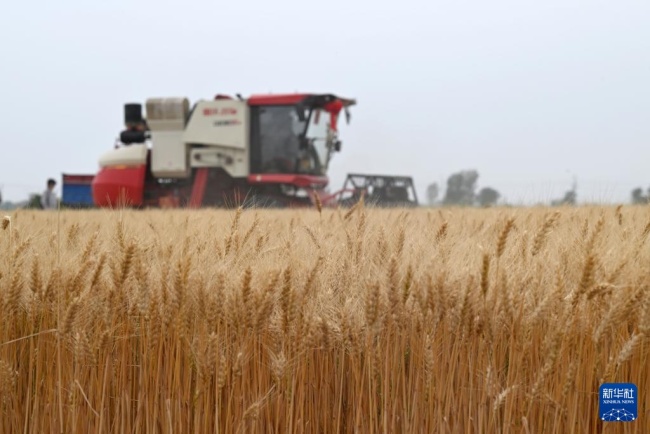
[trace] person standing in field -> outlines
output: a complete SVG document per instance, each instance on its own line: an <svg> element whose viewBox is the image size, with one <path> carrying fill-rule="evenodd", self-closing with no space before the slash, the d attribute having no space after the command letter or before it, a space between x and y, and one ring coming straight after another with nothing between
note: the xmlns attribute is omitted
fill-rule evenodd
<svg viewBox="0 0 650 434"><path fill-rule="evenodd" d="M57 197L53 191L56 185L56 181L53 179L48 179L47 188L44 192L41 197L41 205L43 209L56 209L58 205Z"/></svg>

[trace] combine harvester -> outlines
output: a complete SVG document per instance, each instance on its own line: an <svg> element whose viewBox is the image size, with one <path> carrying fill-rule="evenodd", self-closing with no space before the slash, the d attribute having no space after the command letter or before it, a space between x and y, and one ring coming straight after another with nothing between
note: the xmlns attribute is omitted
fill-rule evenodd
<svg viewBox="0 0 650 434"><path fill-rule="evenodd" d="M153 98L146 101L146 118L141 104L129 103L124 106L125 129L113 149L99 159L100 170L92 179L92 200L96 207L178 208L251 206L280 208L314 206L317 195L323 206L350 205L365 193L368 203L376 202L377 206L404 206L407 186L402 182L404 178L369 175L349 175L347 181L364 179L331 194L325 190L329 183L327 169L333 154L340 151L342 144L338 136L338 123L341 112L350 121L349 109L356 101L329 94L281 94L277 95L254 95L247 99L218 95L212 100L200 100L191 107L188 98ZM408 205L418 205L414 190Z"/></svg>

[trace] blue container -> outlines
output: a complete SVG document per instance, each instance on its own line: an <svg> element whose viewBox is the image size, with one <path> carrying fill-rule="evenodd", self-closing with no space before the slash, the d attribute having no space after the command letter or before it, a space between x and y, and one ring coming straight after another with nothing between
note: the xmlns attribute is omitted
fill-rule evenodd
<svg viewBox="0 0 650 434"><path fill-rule="evenodd" d="M62 201L62 205L70 207L91 207L94 205L92 195L92 189L91 185L93 177L92 175L64 175L63 176Z"/></svg>

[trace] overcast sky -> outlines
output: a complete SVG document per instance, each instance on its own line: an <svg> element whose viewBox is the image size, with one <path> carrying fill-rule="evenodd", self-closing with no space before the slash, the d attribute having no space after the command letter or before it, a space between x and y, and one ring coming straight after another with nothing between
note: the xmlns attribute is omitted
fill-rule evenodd
<svg viewBox="0 0 650 434"><path fill-rule="evenodd" d="M124 102L142 102L151 96L187 96L193 101L212 98L216 93L330 92L358 99L350 125L342 129L343 151L335 156L330 171L332 187L340 187L348 171L413 175L421 200L430 181L444 185L449 175L464 168L479 170L479 187L493 186L511 202L547 201L563 195L577 177L579 200L627 201L634 186L650 187L650 2L580 0L402 1L210 1L112 0L108 2L75 1L4 1L0 9L0 115L2 131L0 182L5 200L23 200L30 191L42 191L47 177L60 179L61 173L95 173L99 156L111 148L122 127Z"/></svg>

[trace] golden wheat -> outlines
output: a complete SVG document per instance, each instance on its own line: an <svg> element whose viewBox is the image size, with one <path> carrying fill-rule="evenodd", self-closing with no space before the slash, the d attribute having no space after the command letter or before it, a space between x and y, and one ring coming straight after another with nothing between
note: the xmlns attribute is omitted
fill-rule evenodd
<svg viewBox="0 0 650 434"><path fill-rule="evenodd" d="M379 210L359 203L344 213L323 208L315 196L316 210L61 211L54 213L20 211L3 218L0 240L0 433L170 433L174 432L417 433L600 432L597 392L601 381L634 382L641 394L650 389L650 285L647 210L641 207L547 209ZM650 400L641 397L637 422L607 426L608 432L650 432Z"/></svg>

